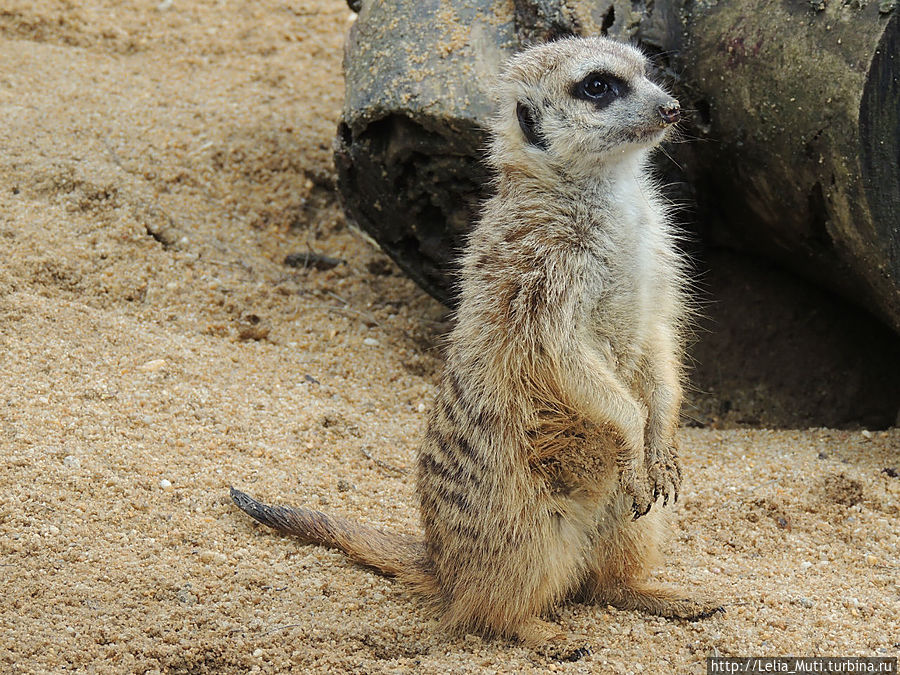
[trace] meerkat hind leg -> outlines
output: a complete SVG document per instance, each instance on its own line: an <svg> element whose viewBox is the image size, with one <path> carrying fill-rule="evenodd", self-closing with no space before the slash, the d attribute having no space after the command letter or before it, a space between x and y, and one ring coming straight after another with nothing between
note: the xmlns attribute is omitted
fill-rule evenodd
<svg viewBox="0 0 900 675"><path fill-rule="evenodd" d="M651 569L662 561L658 546L664 526L662 515L657 511L635 522L629 519L624 500L617 505L612 505L605 520L607 527L598 530L598 541L579 598L586 602L611 605L621 610L635 610L668 618L691 620L701 619L723 610L719 604L702 597L693 597L677 589L649 581L648 576ZM618 521L619 525L608 525Z"/></svg>

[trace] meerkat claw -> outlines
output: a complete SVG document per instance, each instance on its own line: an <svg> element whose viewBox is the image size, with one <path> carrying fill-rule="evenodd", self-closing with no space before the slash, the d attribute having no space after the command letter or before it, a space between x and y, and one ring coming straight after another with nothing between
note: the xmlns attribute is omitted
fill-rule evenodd
<svg viewBox="0 0 900 675"><path fill-rule="evenodd" d="M653 502L648 503L646 507L642 510L635 501L634 501L632 510L634 515L633 516L633 520L637 520L641 517L645 516L651 510Z"/></svg>

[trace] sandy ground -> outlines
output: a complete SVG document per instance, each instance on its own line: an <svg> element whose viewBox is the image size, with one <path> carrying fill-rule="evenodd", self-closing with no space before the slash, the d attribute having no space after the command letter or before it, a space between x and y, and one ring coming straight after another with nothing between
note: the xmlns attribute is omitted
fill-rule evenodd
<svg viewBox="0 0 900 675"><path fill-rule="evenodd" d="M295 543L259 528L231 505L226 489L233 484L270 501L307 503L407 533L417 529L410 467L440 366L444 311L346 226L334 200L330 144L341 101L340 48L351 14L339 0L166 2L6 1L0 13L0 483L0 671L12 673L475 672L704 672L706 655L896 655L900 649L900 478L900 431L682 430L687 489L673 512L674 532L661 578L720 598L728 613L697 623L672 622L602 607L565 605L557 619L593 652L576 662L556 662L507 642L446 636L399 584L351 564L334 552ZM329 270L286 268L284 255L311 249L346 261Z"/></svg>

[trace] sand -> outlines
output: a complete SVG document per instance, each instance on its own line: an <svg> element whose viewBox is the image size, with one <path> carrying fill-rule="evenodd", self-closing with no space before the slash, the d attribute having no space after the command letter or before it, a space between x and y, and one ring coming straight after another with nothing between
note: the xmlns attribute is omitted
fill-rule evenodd
<svg viewBox="0 0 900 675"><path fill-rule="evenodd" d="M576 662L558 662L508 642L446 635L400 584L349 563L339 553L297 543L256 526L229 503L229 484L271 501L308 504L406 533L418 529L411 466L440 368L440 338L447 328L446 311L404 278L389 260L348 229L335 201L330 144L342 101L341 50L352 13L338 0L231 2L6 1L0 17L0 442L0 671L12 673L477 672L704 672L707 655L896 655L900 649L900 478L900 431L685 429L681 432L686 482L660 578L720 598L728 612L697 623L673 622L603 607L567 604L556 619L591 649ZM287 267L284 255L312 250L344 261L331 269Z"/></svg>

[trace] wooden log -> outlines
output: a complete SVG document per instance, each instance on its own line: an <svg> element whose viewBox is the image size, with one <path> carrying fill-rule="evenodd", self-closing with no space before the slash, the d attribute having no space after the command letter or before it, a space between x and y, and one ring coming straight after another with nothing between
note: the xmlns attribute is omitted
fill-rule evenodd
<svg viewBox="0 0 900 675"><path fill-rule="evenodd" d="M474 218L490 178L478 155L487 140L482 123L493 112L489 94L493 78L503 61L518 48L513 19L502 0L395 0L391 3L363 2L348 38L345 57L346 96L336 144L335 156L340 196L349 219L373 238L421 287L442 301L450 303L454 259Z"/></svg>
<svg viewBox="0 0 900 675"><path fill-rule="evenodd" d="M900 30L897 12L879 13L879 3L741 1L695 9L689 20L686 43L676 61L697 112L692 131L703 141L691 145L683 155L710 225L706 232L713 241L762 254L841 293L882 316L896 331L900 331L900 91Z"/></svg>
<svg viewBox="0 0 900 675"><path fill-rule="evenodd" d="M698 141L667 148L693 185L704 236L711 241L761 253L867 306L900 332L900 159L898 14L891 1L763 0L718 3L683 0L514 0L455 0L451 2L398 0L394 4L365 1L349 37L345 61L347 95L335 153L341 195L347 214L432 295L452 305L453 258L488 188L488 177L479 159L486 140L482 124L491 112L490 86L502 60L525 44L572 34L605 34L643 44L686 106L696 111L685 132Z"/></svg>

